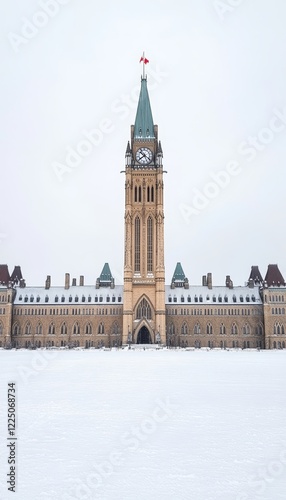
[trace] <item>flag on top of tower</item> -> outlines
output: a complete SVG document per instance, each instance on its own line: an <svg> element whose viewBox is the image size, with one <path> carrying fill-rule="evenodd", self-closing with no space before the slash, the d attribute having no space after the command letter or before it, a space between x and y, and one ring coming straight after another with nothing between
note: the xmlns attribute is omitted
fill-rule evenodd
<svg viewBox="0 0 286 500"><path fill-rule="evenodd" d="M139 62L141 63L142 62L145 64L149 63L149 60L145 57L144 53Z"/></svg>

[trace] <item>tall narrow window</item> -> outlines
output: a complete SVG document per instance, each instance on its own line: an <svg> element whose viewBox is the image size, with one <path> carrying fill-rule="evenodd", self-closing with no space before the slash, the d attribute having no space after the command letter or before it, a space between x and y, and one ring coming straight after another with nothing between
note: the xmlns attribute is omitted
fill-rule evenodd
<svg viewBox="0 0 286 500"><path fill-rule="evenodd" d="M142 198L142 191L140 186L138 189L138 202L140 202L141 204Z"/></svg>
<svg viewBox="0 0 286 500"><path fill-rule="evenodd" d="M148 185L147 190L147 202L150 202L150 188Z"/></svg>
<svg viewBox="0 0 286 500"><path fill-rule="evenodd" d="M152 274L153 270L153 221L151 217L149 217L147 221L147 272Z"/></svg>
<svg viewBox="0 0 286 500"><path fill-rule="evenodd" d="M154 186L152 186L151 189L151 202L154 202Z"/></svg>
<svg viewBox="0 0 286 500"><path fill-rule="evenodd" d="M135 219L135 272L140 273L140 248L141 244L140 237L140 220L138 216Z"/></svg>
<svg viewBox="0 0 286 500"><path fill-rule="evenodd" d="M137 185L134 190L134 201L137 202Z"/></svg>

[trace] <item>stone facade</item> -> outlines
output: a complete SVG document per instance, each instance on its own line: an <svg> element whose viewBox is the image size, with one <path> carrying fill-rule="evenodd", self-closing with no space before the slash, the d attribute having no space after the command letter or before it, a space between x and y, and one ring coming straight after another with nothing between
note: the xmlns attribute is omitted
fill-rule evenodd
<svg viewBox="0 0 286 500"><path fill-rule="evenodd" d="M229 275L224 286L214 286L211 273L202 277L202 286L190 285L180 263L177 264L170 286L165 284L164 252L164 213L163 152L158 136L158 128L153 121L147 86L147 79L143 76L135 123L131 128L131 137L126 149L125 174L125 229L124 282L123 286L115 284L108 263L104 265L102 272L94 285L86 286L81 275L78 285L67 273L62 287L52 287L50 275L42 287L26 286L20 267L16 266L11 276L6 265L0 265L0 347L77 347L96 348L118 346L129 343L157 343L174 347L203 348L253 348L266 349L285 348L286 314L286 283L277 265L269 265L264 280L257 266L252 266L246 286L234 286Z"/></svg>

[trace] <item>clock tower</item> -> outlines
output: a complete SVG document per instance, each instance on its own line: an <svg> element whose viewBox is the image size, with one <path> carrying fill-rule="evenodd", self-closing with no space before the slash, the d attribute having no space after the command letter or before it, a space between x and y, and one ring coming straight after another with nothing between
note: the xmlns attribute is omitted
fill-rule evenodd
<svg viewBox="0 0 286 500"><path fill-rule="evenodd" d="M154 125L147 86L147 79L144 74L141 80L141 88L135 122L131 127L131 141L127 144L125 170L125 238L124 271L123 343L130 342L140 344L166 343L165 310L165 280L164 257L164 225L162 148L158 136L158 126Z"/></svg>

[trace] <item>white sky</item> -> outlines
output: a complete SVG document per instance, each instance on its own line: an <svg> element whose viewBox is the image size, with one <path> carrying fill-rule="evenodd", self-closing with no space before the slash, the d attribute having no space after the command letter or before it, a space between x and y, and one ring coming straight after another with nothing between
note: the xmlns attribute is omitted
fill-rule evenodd
<svg viewBox="0 0 286 500"><path fill-rule="evenodd" d="M247 280L251 265L259 265L264 276L268 263L277 263L286 276L285 193L286 113L286 59L285 0L226 0L219 3L212 0L146 0L142 3L128 1L54 0L59 11L42 18L43 6L53 0L18 0L8 3L1 0L1 131L1 185L0 262L9 264L11 272L15 264L21 265L28 285L43 285L47 274L52 274L52 284L63 285L65 271L75 277L84 274L88 283L94 283L105 262L109 262L117 283L122 283L124 223L124 174L124 154L135 117L141 71L139 60L143 50L151 62L147 67L150 97L154 120L158 125L164 153L165 183L165 241L166 283L170 282L177 261L181 261L191 284L200 284L202 275L213 271L214 284L224 284L225 274L230 274L235 284L242 284ZM84 138L83 131L107 127L110 133L103 132L101 141L79 165L63 175L61 183L53 168L53 162L65 163L68 147L76 148ZM223 170L231 160L237 162L239 174L231 177L227 188L217 188L215 198L205 200L207 206L196 214L186 216L186 212L195 207L195 190L208 190L211 174ZM28 22L47 23L27 38L18 39ZM250 136L263 138L257 145L261 151L246 152ZM283 112L285 107L285 123L275 117L275 110ZM274 132L269 129L270 124L279 130ZM244 153L238 151L242 141ZM229 8L223 14L223 5Z"/></svg>

